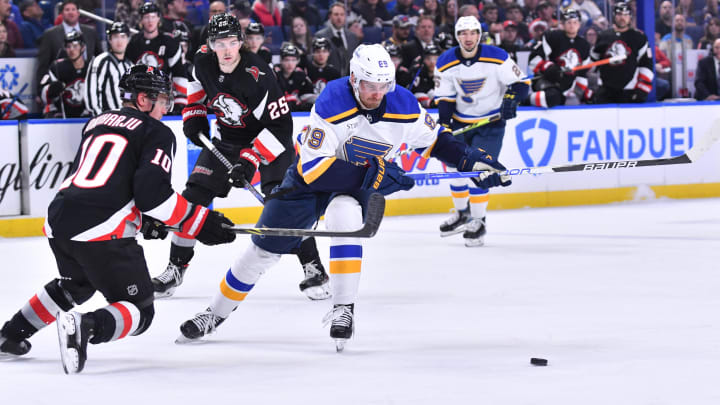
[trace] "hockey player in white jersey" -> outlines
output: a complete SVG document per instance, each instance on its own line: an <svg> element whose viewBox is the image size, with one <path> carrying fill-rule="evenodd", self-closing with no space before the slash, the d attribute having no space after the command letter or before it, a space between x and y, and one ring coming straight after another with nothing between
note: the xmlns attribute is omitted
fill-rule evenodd
<svg viewBox="0 0 720 405"><path fill-rule="evenodd" d="M351 75L329 82L318 98L310 114L310 124L300 136L301 147L297 163L289 168L280 187L273 193L278 196L268 201L258 222L259 227L311 229L323 213L326 228L331 231L353 231L362 227L364 209L371 193L387 194L412 188L415 184L396 164L385 160L392 158L404 142L424 156L435 157L460 171L487 170L477 181L486 187L510 184L509 176L498 175L504 168L495 158L452 137L447 129L438 125L420 105L411 92L395 84L395 68L390 56L381 45L360 45L354 52L350 65ZM230 267L208 309L182 324L180 341L198 339L215 330L245 298L264 272L286 254L301 243L301 237L252 236L252 244ZM336 340L338 351L352 335L355 304L359 285L363 250L360 238L334 238L330 242L330 282L334 307L326 319L331 323L330 336Z"/></svg>
<svg viewBox="0 0 720 405"><path fill-rule="evenodd" d="M458 19L455 25L455 35L459 44L443 53L437 60L435 76L436 84L434 95L439 111L439 124L455 130L475 123L490 117L499 118L489 124L466 132L458 137L473 148L480 148L496 158L500 153L505 127L505 121L515 117L518 104L526 97L529 90L529 82L523 80L524 74L503 49L493 46L480 44L482 30L479 22L474 16L466 16ZM451 192L455 209L454 215L440 226L441 236L447 236L463 232L466 246L480 246L484 244L486 210L489 198L488 188L460 177L451 181Z"/></svg>

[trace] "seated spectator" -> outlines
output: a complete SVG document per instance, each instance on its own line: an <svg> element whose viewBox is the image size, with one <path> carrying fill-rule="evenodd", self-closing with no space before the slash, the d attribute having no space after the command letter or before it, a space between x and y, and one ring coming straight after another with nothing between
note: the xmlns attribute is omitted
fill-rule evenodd
<svg viewBox="0 0 720 405"><path fill-rule="evenodd" d="M313 87L315 97L310 101L313 102L325 87L327 83L341 77L339 70L335 67L328 63L332 45L327 38L318 37L314 39L312 43L312 59L307 68L307 73Z"/></svg>
<svg viewBox="0 0 720 405"><path fill-rule="evenodd" d="M38 40L47 27L44 27L42 23L42 18L44 13L42 9L35 0L23 0L20 4L20 12L23 18L23 21L20 26L20 30L25 48L36 48Z"/></svg>
<svg viewBox="0 0 720 405"><path fill-rule="evenodd" d="M292 26L293 17L301 17L305 19L307 25L314 27L320 26L323 22L321 18L318 10L314 5L308 4L308 0L289 0L286 4L282 11L282 22L284 26Z"/></svg>
<svg viewBox="0 0 720 405"><path fill-rule="evenodd" d="M675 39L676 43L674 52L677 58L683 53L683 47L686 51L694 48L692 38L685 33L685 17L681 14L676 14L674 18ZM666 34L661 40L659 47L666 55L672 55L671 48L672 38L672 34Z"/></svg>
<svg viewBox="0 0 720 405"><path fill-rule="evenodd" d="M430 45L434 45L433 38L435 30L434 20L429 16L419 16L415 30L415 38L409 41L405 44L401 46L401 51L404 63L405 66L412 70L420 66L424 56L425 51Z"/></svg>
<svg viewBox="0 0 720 405"><path fill-rule="evenodd" d="M526 45L527 48L532 48L536 44L540 42L543 35L548 29L548 24L544 21L536 19L531 22L529 26L529 30L531 37L531 39Z"/></svg>
<svg viewBox="0 0 720 405"><path fill-rule="evenodd" d="M670 0L665 0L660 3L658 15L659 18L656 19L655 26L655 32L660 34L661 38L670 33L672 29L673 11L672 4Z"/></svg>
<svg viewBox="0 0 720 405"><path fill-rule="evenodd" d="M536 10L540 0L525 0L523 5L522 10L524 17L524 22L529 26L532 21L536 18Z"/></svg>
<svg viewBox="0 0 720 405"><path fill-rule="evenodd" d="M382 1L378 0L360 0L356 5L352 7L353 11L358 14L366 21L368 25L372 25L380 27L382 26L384 22L390 21L392 17Z"/></svg>
<svg viewBox="0 0 720 405"><path fill-rule="evenodd" d="M4 24L0 21L0 57L4 58L7 57L15 57L15 53L13 48L7 41L8 34L7 29Z"/></svg>
<svg viewBox="0 0 720 405"><path fill-rule="evenodd" d="M591 47L594 46L597 41L599 31L597 27L593 26L591 26L586 30L585 35L585 39L587 40Z"/></svg>
<svg viewBox="0 0 720 405"><path fill-rule="evenodd" d="M537 19L543 21L548 25L548 29L554 29L558 28L558 21L554 17L556 12L556 8L553 4L548 1L543 1L538 4L536 11L537 15Z"/></svg>
<svg viewBox="0 0 720 405"><path fill-rule="evenodd" d="M252 21L252 9L248 0L236 0L230 4L230 13L235 16L243 29L246 29Z"/></svg>
<svg viewBox="0 0 720 405"><path fill-rule="evenodd" d="M301 56L299 51L293 44L287 44L281 48L281 61L280 66L275 66L274 69L281 90L284 94L291 111L309 111L312 107L312 101L315 97L312 84L310 80L302 69L298 68L298 64Z"/></svg>
<svg viewBox="0 0 720 405"><path fill-rule="evenodd" d="M591 0L573 0L567 8L570 8L578 11L581 15L586 14L593 21L602 16L603 14L599 7ZM587 21L581 21L582 24L587 23Z"/></svg>
<svg viewBox="0 0 720 405"><path fill-rule="evenodd" d="M363 29L365 25L365 21L360 17L358 16L352 20L348 20L348 30L352 33L357 37L359 43L363 43L364 33Z"/></svg>
<svg viewBox="0 0 720 405"><path fill-rule="evenodd" d="M720 99L720 86L717 85L720 80L720 38L713 42L712 53L699 61L696 72L695 87L695 98L698 100L715 101Z"/></svg>
<svg viewBox="0 0 720 405"><path fill-rule="evenodd" d="M23 40L19 29L16 23L11 19L11 5L10 0L0 0L0 21L5 27L7 31L7 43L14 49L19 49L24 47Z"/></svg>
<svg viewBox="0 0 720 405"><path fill-rule="evenodd" d="M255 0L252 6L252 18L264 26L278 26L282 25L282 20L279 7L278 9L277 0Z"/></svg>
<svg viewBox="0 0 720 405"><path fill-rule="evenodd" d="M472 15L479 19L480 21L485 23L489 28L490 25L499 21L499 11L497 5L491 2L489 2L484 4L482 12L482 20L480 20L476 7L470 4L466 4L460 8L460 15L463 16ZM475 11L468 14L468 7Z"/></svg>
<svg viewBox="0 0 720 405"><path fill-rule="evenodd" d="M413 76L409 70L403 65L403 61L400 50L396 45L392 44L386 44L385 48L394 64L396 69L396 75L395 79L398 86L405 88L409 88L412 84Z"/></svg>
<svg viewBox="0 0 720 405"><path fill-rule="evenodd" d="M513 2L505 9L505 16L507 21L512 21L516 24L518 31L518 37L525 43L529 41L530 37L529 30L527 25L524 21L524 17L522 13L522 8L518 4Z"/></svg>
<svg viewBox="0 0 720 405"><path fill-rule="evenodd" d="M711 51L714 43L716 39L720 38L720 18L716 17L712 17L709 22L705 26L704 35L699 41L697 49L705 49Z"/></svg>
<svg viewBox="0 0 720 405"><path fill-rule="evenodd" d="M304 70L307 66L308 51L312 43L312 38L306 22L304 18L300 16L297 16L292 18L292 23L289 43L295 46L298 50L300 54L299 58L298 67Z"/></svg>
<svg viewBox="0 0 720 405"><path fill-rule="evenodd" d="M503 24L503 31L501 35L501 41L499 47L505 50L514 61L517 62L517 52L524 49L524 42L518 35L518 25L514 21L506 20Z"/></svg>
<svg viewBox="0 0 720 405"><path fill-rule="evenodd" d="M86 44L82 32L72 31L65 36L64 48L67 58L61 58L52 62L47 73L40 82L41 88L40 92L43 105L43 112L46 118L66 118L88 116L89 112L86 108L84 100L85 94L85 79L87 71L87 64L84 56Z"/></svg>
<svg viewBox="0 0 720 405"><path fill-rule="evenodd" d="M410 31L412 26L413 25L408 16L404 15L398 15L393 18L392 36L383 42L383 46L390 43L395 45L401 48L408 40L410 35Z"/></svg>
<svg viewBox="0 0 720 405"><path fill-rule="evenodd" d="M442 25L444 21L443 15L444 11L444 8L439 6L438 0L424 0L423 5L419 10L419 15L426 15L432 17L436 27L438 27Z"/></svg>
<svg viewBox="0 0 720 405"><path fill-rule="evenodd" d="M245 30L245 41L250 51L257 54L270 65L271 63L272 54L269 49L263 45L265 41L264 28L262 24L253 22L249 24Z"/></svg>
<svg viewBox="0 0 720 405"><path fill-rule="evenodd" d="M441 51L437 46L431 43L425 50L420 70L416 74L411 87L411 91L418 100L419 103L425 108L436 108L437 106L434 101L434 91L435 85L434 76L436 63Z"/></svg>
<svg viewBox="0 0 720 405"><path fill-rule="evenodd" d="M696 26L698 22L696 18L696 11L693 7L693 0L679 0L676 4L675 14L678 15L678 14L683 16L685 21L685 26ZM702 24L702 18L698 21Z"/></svg>
<svg viewBox="0 0 720 405"><path fill-rule="evenodd" d="M413 4L413 0L396 0L396 6L392 9L391 14L393 17L399 15L405 15L409 17L417 17L419 14L419 8Z"/></svg>
<svg viewBox="0 0 720 405"><path fill-rule="evenodd" d="M115 20L125 22L130 28L138 29L141 18L139 13L139 9L145 1L143 0L117 0L115 12Z"/></svg>
<svg viewBox="0 0 720 405"><path fill-rule="evenodd" d="M443 21L439 28L440 31L449 33L454 36L454 25L457 18L459 18L457 4L457 0L445 0L442 4L443 11L441 14L443 18Z"/></svg>
<svg viewBox="0 0 720 405"><path fill-rule="evenodd" d="M358 38L345 27L346 17L346 11L344 3L336 2L329 8L329 23L327 27L317 32L315 37L324 37L329 39L333 47L329 60L331 64L338 68L343 76L349 75L349 63L352 53L359 44Z"/></svg>

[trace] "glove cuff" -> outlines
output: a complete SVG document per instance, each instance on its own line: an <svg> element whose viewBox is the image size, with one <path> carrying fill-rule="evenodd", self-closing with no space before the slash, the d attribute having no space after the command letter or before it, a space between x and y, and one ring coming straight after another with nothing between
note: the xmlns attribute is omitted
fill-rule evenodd
<svg viewBox="0 0 720 405"><path fill-rule="evenodd" d="M180 224L180 232L178 232L178 236L185 238L195 238L202 228L209 213L209 209L201 205L194 205L188 215Z"/></svg>
<svg viewBox="0 0 720 405"><path fill-rule="evenodd" d="M196 117L207 117L207 109L204 105L200 104L193 104L183 108L182 113L182 118L184 122L191 118Z"/></svg>
<svg viewBox="0 0 720 405"><path fill-rule="evenodd" d="M249 148L245 148L240 151L239 157L242 159L246 160L252 164L254 165L256 171L258 169L261 161L260 157L258 155L253 149Z"/></svg>

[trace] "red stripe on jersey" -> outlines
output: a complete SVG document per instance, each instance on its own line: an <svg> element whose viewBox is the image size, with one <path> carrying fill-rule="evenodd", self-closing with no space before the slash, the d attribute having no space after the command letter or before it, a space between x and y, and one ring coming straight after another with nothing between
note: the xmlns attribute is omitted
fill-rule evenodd
<svg viewBox="0 0 720 405"><path fill-rule="evenodd" d="M533 71L536 74L544 70L545 70L545 65L549 62L547 61L543 60L538 63Z"/></svg>
<svg viewBox="0 0 720 405"><path fill-rule="evenodd" d="M541 96L540 92L536 92L535 95L534 105L539 107L543 106L541 104Z"/></svg>
<svg viewBox="0 0 720 405"><path fill-rule="evenodd" d="M258 141L253 144L259 153L267 162L271 162L275 160L276 156L272 154L272 152L265 147L261 142Z"/></svg>
<svg viewBox="0 0 720 405"><path fill-rule="evenodd" d="M586 91L587 91L588 87L584 85L578 81L576 81L576 84L581 90Z"/></svg>
<svg viewBox="0 0 720 405"><path fill-rule="evenodd" d="M640 73L638 75L638 80L643 81L647 83L651 83L653 81L649 77Z"/></svg>
<svg viewBox="0 0 720 405"><path fill-rule="evenodd" d="M188 95L188 104L192 104L198 102L204 98L206 94L205 93L203 89L199 91Z"/></svg>
<svg viewBox="0 0 720 405"><path fill-rule="evenodd" d="M55 321L56 319L45 307L39 299L36 293L29 301L30 306L36 314L44 323L48 325Z"/></svg>
<svg viewBox="0 0 720 405"><path fill-rule="evenodd" d="M123 321L123 328L121 333L118 339L120 339L126 336L130 330L132 326L132 317L128 309L123 305L119 303L112 303L111 306L115 307L121 314Z"/></svg>
<svg viewBox="0 0 720 405"><path fill-rule="evenodd" d="M187 211L188 203L186 199L177 193L177 201L172 214L170 218L166 222L167 225L173 226L177 224L182 220L185 215Z"/></svg>
<svg viewBox="0 0 720 405"><path fill-rule="evenodd" d="M109 233L90 240L90 242L95 241L103 241L115 239L122 238L124 233L127 222L133 222L137 219L139 214L139 210L136 207L132 207L132 212L122 219L117 227L113 231Z"/></svg>
<svg viewBox="0 0 720 405"><path fill-rule="evenodd" d="M181 94L187 94L187 90L186 87L180 85L176 83L173 83L173 87L177 90L181 92Z"/></svg>

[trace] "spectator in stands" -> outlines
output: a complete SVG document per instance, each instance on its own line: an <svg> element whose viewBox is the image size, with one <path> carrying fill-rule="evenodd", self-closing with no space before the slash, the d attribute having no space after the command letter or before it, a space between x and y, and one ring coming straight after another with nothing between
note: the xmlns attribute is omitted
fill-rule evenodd
<svg viewBox="0 0 720 405"><path fill-rule="evenodd" d="M602 12L598 6L591 0L573 0L567 8L576 9L581 15L586 14L593 21L602 16L603 16ZM580 22L584 24L588 22L585 20Z"/></svg>
<svg viewBox="0 0 720 405"><path fill-rule="evenodd" d="M585 39L587 40L591 47L594 46L597 41L599 29L593 25L586 30L585 35Z"/></svg>
<svg viewBox="0 0 720 405"><path fill-rule="evenodd" d="M42 23L42 18L44 13L42 9L35 0L23 0L20 4L20 10L23 20L20 26L20 30L23 41L26 48L37 48L37 42L46 28Z"/></svg>
<svg viewBox="0 0 720 405"><path fill-rule="evenodd" d="M374 25L380 27L382 26L384 22L390 21L392 17L382 1L378 0L361 0L351 9L358 14L370 25Z"/></svg>
<svg viewBox="0 0 720 405"><path fill-rule="evenodd" d="M443 9L442 13L443 21L439 28L440 31L448 33L454 35L454 25L457 18L459 18L457 4L456 0L446 0L440 5Z"/></svg>
<svg viewBox="0 0 720 405"><path fill-rule="evenodd" d="M703 7L701 15L703 17L702 20L707 24L712 17L718 16L718 0L706 0L706 5Z"/></svg>
<svg viewBox="0 0 720 405"><path fill-rule="evenodd" d="M349 75L349 63L352 53L359 44L358 38L345 27L346 15L345 4L336 1L329 9L329 22L328 27L317 32L315 37L324 37L329 39L333 46L329 60L331 64L340 70L342 76Z"/></svg>
<svg viewBox="0 0 720 405"><path fill-rule="evenodd" d="M7 29L4 24L0 21L0 57L4 58L9 57L14 57L15 55L14 49L12 47L7 41L8 34Z"/></svg>
<svg viewBox="0 0 720 405"><path fill-rule="evenodd" d="M301 55L298 49L293 44L285 44L281 49L281 61L280 66L275 66L274 70L281 90L284 94L291 111L309 111L312 107L312 101L315 97L312 84L304 71L298 67L298 65Z"/></svg>
<svg viewBox="0 0 720 405"><path fill-rule="evenodd" d="M396 0L396 5L391 12L392 17L399 15L405 15L409 17L414 17L419 16L419 9L414 3L413 5L413 0Z"/></svg>
<svg viewBox="0 0 720 405"><path fill-rule="evenodd" d="M524 17L524 21L529 25L536 17L536 10L540 0L525 0L524 5L522 9Z"/></svg>
<svg viewBox="0 0 720 405"><path fill-rule="evenodd" d="M403 66L403 61L400 50L396 45L392 44L386 44L385 48L394 64L396 69L396 75L395 79L398 86L400 86L404 88L408 88L412 84L413 76L409 70L409 69Z"/></svg>
<svg viewBox="0 0 720 405"><path fill-rule="evenodd" d="M64 56L64 46L66 34L73 31L82 32L85 44L84 56L86 60L101 53L102 51L96 30L92 27L79 24L79 17L78 6L76 0L65 0L61 6L61 11L62 23L46 30L40 38L38 42L37 71L36 79L38 84L43 76L47 73L51 62L60 57Z"/></svg>
<svg viewBox="0 0 720 405"><path fill-rule="evenodd" d="M435 67L438 57L442 52L436 45L430 44L425 50L422 63L412 82L411 91L421 105L425 108L436 108L437 106L434 101L434 93L435 83L434 79Z"/></svg>
<svg viewBox="0 0 720 405"><path fill-rule="evenodd" d="M0 21L5 27L7 31L7 43L14 49L18 49L23 48L23 39L17 24L10 18L11 14L11 5L10 0L0 0Z"/></svg>
<svg viewBox="0 0 720 405"><path fill-rule="evenodd" d="M505 50L516 63L517 61L517 52L524 49L524 42L518 35L518 25L514 21L506 20L503 24L503 31L501 35L501 41L499 47Z"/></svg>
<svg viewBox="0 0 720 405"><path fill-rule="evenodd" d="M409 39L411 28L413 24L408 16L404 15L398 15L393 18L392 36L384 41L383 45L390 43L394 44L399 47L401 47L406 44Z"/></svg>
<svg viewBox="0 0 720 405"><path fill-rule="evenodd" d="M660 3L658 17L655 23L655 32L660 34L661 38L670 33L671 33L672 28L673 10L671 1L665 0Z"/></svg>
<svg viewBox="0 0 720 405"><path fill-rule="evenodd" d="M282 25L282 20L279 7L278 9L277 0L255 0L252 6L252 15L254 20L266 26L278 26Z"/></svg>
<svg viewBox="0 0 720 405"><path fill-rule="evenodd" d="M497 5L491 2L486 2L483 7L482 14L483 17L481 21L485 23L489 27L493 23L499 22L499 11ZM477 7L470 4L465 4L460 9L460 16L474 15L477 19L478 17ZM468 13L468 7L476 12Z"/></svg>
<svg viewBox="0 0 720 405"><path fill-rule="evenodd" d="M435 30L435 26L433 18L430 16L423 15L418 18L416 27L415 28L415 38L409 41L401 47L401 52L403 60L404 66L411 68L414 66L419 66L422 62L425 53L425 49L431 45L434 45L433 38Z"/></svg>
<svg viewBox="0 0 720 405"><path fill-rule="evenodd" d="M696 100L702 100L713 101L720 100L720 86L717 85L720 80L720 39L716 39L713 45L711 54L699 61L696 72L695 87L696 90L695 95Z"/></svg>
<svg viewBox="0 0 720 405"><path fill-rule="evenodd" d="M697 24L696 15L695 17L696 12L693 6L693 0L679 0L676 7L675 12L676 15L679 14L683 16L685 21L685 26L696 26ZM702 20L699 22L702 23Z"/></svg>
<svg viewBox="0 0 720 405"><path fill-rule="evenodd" d="M125 22L129 27L138 29L141 18L139 11L140 6L144 3L144 0L117 0L115 12L115 20Z"/></svg>
<svg viewBox="0 0 720 405"><path fill-rule="evenodd" d="M314 5L308 4L308 0L290 0L286 4L282 11L282 21L284 26L292 26L294 17L303 17L305 20L307 25L314 27L320 26L323 23L318 10ZM306 45L310 46L310 42Z"/></svg>
<svg viewBox="0 0 720 405"><path fill-rule="evenodd" d="M358 43L363 43L364 33L363 29L366 22L360 16L354 15L357 17L348 22L348 30L356 36L358 40Z"/></svg>
<svg viewBox="0 0 720 405"><path fill-rule="evenodd" d="M529 27L529 31L531 35L531 39L526 45L527 48L532 48L536 44L540 42L543 35L548 29L548 24L544 21L537 19L530 23Z"/></svg>
<svg viewBox="0 0 720 405"><path fill-rule="evenodd" d="M256 22L252 22L245 28L245 41L250 51L257 54L265 60L269 65L271 62L272 55L270 50L263 45L265 41L264 28L262 24Z"/></svg>
<svg viewBox="0 0 720 405"><path fill-rule="evenodd" d="M525 43L529 41L530 37L529 30L527 25L524 21L522 10L518 3L512 2L505 10L505 16L507 21L513 21L516 25L518 32L518 37Z"/></svg>
<svg viewBox="0 0 720 405"><path fill-rule="evenodd" d="M701 49L712 50L713 45L716 39L720 38L720 18L716 17L712 17L705 26L704 32L704 36L700 40L697 49Z"/></svg>
<svg viewBox="0 0 720 405"><path fill-rule="evenodd" d="M292 18L292 23L289 43L295 46L298 50L300 54L297 66L302 69L305 69L307 65L307 59L312 42L312 38L305 19L299 15Z"/></svg>
<svg viewBox="0 0 720 405"><path fill-rule="evenodd" d="M247 28L252 21L252 9L248 0L236 0L230 4L230 13L234 15L237 19L243 29L247 29Z"/></svg>
<svg viewBox="0 0 720 405"><path fill-rule="evenodd" d="M674 24L676 45L674 50L676 57L682 56L683 48L689 50L694 48L692 38L688 36L685 32L686 23L685 18L682 14L676 14L674 17ZM661 40L659 47L666 55L671 55L672 34L666 34Z"/></svg>
<svg viewBox="0 0 720 405"><path fill-rule="evenodd" d="M420 9L418 14L423 15L431 16L436 26L438 27L443 24L444 18L444 8L440 7L437 0L423 0L423 5Z"/></svg>
<svg viewBox="0 0 720 405"><path fill-rule="evenodd" d="M199 49L203 45L207 44L207 40L208 32L207 34L208 25L207 23L203 25L195 28L193 33L192 44L192 49ZM226 6L224 0L213 0L209 5L209 19L218 14L224 14L226 11Z"/></svg>
<svg viewBox="0 0 720 405"><path fill-rule="evenodd" d="M547 25L549 29L553 29L558 28L558 21L554 17L556 12L556 8L548 1L543 1L538 4L536 11L537 15L537 20L544 21Z"/></svg>

